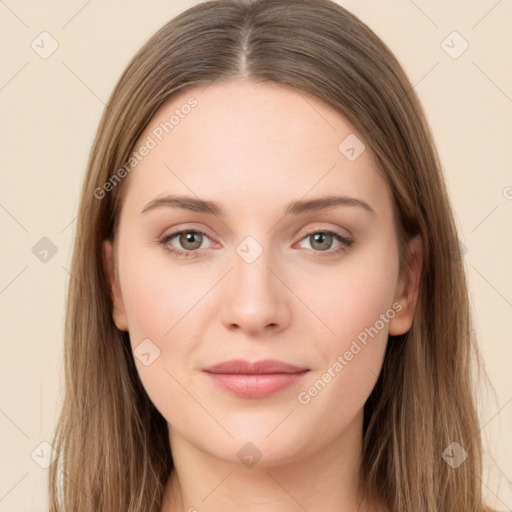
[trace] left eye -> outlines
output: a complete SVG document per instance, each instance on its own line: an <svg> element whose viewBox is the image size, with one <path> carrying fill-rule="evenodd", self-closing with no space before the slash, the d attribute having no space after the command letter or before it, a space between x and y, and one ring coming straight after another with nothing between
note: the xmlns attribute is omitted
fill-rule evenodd
<svg viewBox="0 0 512 512"><path fill-rule="evenodd" d="M309 240L312 248L317 252L322 252L327 251L332 248L333 242L338 242L339 245L349 247L352 245L352 241L346 237L338 233L330 231L316 231L308 234L300 241ZM336 250L331 252L337 252Z"/></svg>

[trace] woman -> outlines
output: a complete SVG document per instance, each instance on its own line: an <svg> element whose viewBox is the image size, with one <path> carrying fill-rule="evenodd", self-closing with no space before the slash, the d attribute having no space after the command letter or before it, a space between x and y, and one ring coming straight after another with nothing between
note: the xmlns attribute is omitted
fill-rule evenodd
<svg viewBox="0 0 512 512"><path fill-rule="evenodd" d="M168 512L181 510L314 511L486 511L481 492L481 444L471 378L471 363L480 361L469 314L467 288L453 216L440 164L421 105L399 63L382 41L356 17L329 0L216 1L189 8L160 29L127 65L107 104L92 148L82 192L69 291L66 330L66 395L54 443L60 456L50 473L51 509L71 511L114 510Z"/></svg>

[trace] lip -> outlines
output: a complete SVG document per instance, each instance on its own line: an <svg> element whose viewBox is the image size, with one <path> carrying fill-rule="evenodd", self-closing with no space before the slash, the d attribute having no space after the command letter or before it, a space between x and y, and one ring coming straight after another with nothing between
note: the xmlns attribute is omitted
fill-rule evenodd
<svg viewBox="0 0 512 512"><path fill-rule="evenodd" d="M243 398L261 398L266 397L295 384L301 380L305 374L309 372L308 368L301 367L273 359L269 359L252 362L240 359L236 359L220 363L204 369L203 370L214 383L223 389Z"/></svg>
<svg viewBox="0 0 512 512"><path fill-rule="evenodd" d="M211 373L224 374L235 374L256 375L280 373L287 373L287 374L303 372L309 369L307 368L297 366L273 359L268 359L251 362L243 359L235 359L223 362L204 369L204 371Z"/></svg>

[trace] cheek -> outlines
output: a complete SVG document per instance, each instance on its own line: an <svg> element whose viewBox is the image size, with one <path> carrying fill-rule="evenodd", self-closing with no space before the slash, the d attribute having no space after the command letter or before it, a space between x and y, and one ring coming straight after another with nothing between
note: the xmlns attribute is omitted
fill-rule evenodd
<svg viewBox="0 0 512 512"><path fill-rule="evenodd" d="M321 362L298 396L298 402L310 412L316 411L319 416L326 413L333 422L323 426L328 430L353 417L363 406L374 386L381 368L387 344L389 324L396 314L393 302L398 272L398 253L395 246L383 237L371 247L342 262L336 270L324 269L322 274L317 274L315 282L322 286L311 286L312 283L305 283L301 290L304 300L327 327L316 336L315 347Z"/></svg>
<svg viewBox="0 0 512 512"><path fill-rule="evenodd" d="M130 250L121 267L123 300L128 320L131 345L137 370L143 386L152 402L170 424L179 423L181 416L180 411L189 411L194 404L186 390L193 389L191 376L193 372L191 365L190 354L197 338L198 320L201 299L211 285L207 279L174 269L170 271L164 255L160 254L158 258L148 257L149 252ZM141 355L150 353L148 361ZM191 283L191 277L196 280Z"/></svg>
<svg viewBox="0 0 512 512"><path fill-rule="evenodd" d="M179 411L188 410L195 405L186 391L193 389L194 365L191 355L201 343L201 334L205 329L207 314L205 310L209 297L208 292L225 270L219 268L220 276L196 271L192 272L184 266L182 270L177 266L170 263L163 248L139 249L140 241L126 239L125 256L120 262L120 272L123 300L129 326L130 340L137 369L143 385L151 400L169 422L173 422L180 417ZM143 357L137 358L138 353L150 353L150 364L146 365Z"/></svg>
<svg viewBox="0 0 512 512"><path fill-rule="evenodd" d="M203 275L186 269L182 269L169 261L164 248L152 248L143 250L135 249L126 252L127 256L121 265L122 279L122 295L128 321L133 344L140 338L153 338L163 343L175 336L177 331L184 335L182 330L186 327L189 313L199 304L215 281L213 276ZM135 241L131 247L137 247Z"/></svg>
<svg viewBox="0 0 512 512"><path fill-rule="evenodd" d="M391 308L396 289L398 272L398 254L396 246L392 242L392 237L387 238L383 236L373 240L353 253L349 253L335 265L318 266L306 279L302 277L297 281L294 291L303 301L314 315L311 321L317 323L327 344L328 349L342 350L353 339L373 326ZM383 325L380 321L376 327L387 334L388 322ZM393 315L395 311L391 310L388 315Z"/></svg>

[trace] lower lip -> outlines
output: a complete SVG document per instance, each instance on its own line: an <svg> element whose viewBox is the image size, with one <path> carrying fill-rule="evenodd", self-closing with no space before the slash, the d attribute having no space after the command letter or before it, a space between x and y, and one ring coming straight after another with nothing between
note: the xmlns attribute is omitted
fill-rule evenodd
<svg viewBox="0 0 512 512"><path fill-rule="evenodd" d="M222 388L239 396L245 398L264 398L293 385L299 382L308 371L304 371L299 373L286 373L264 374L253 375L243 374L225 374L206 372L215 383Z"/></svg>

